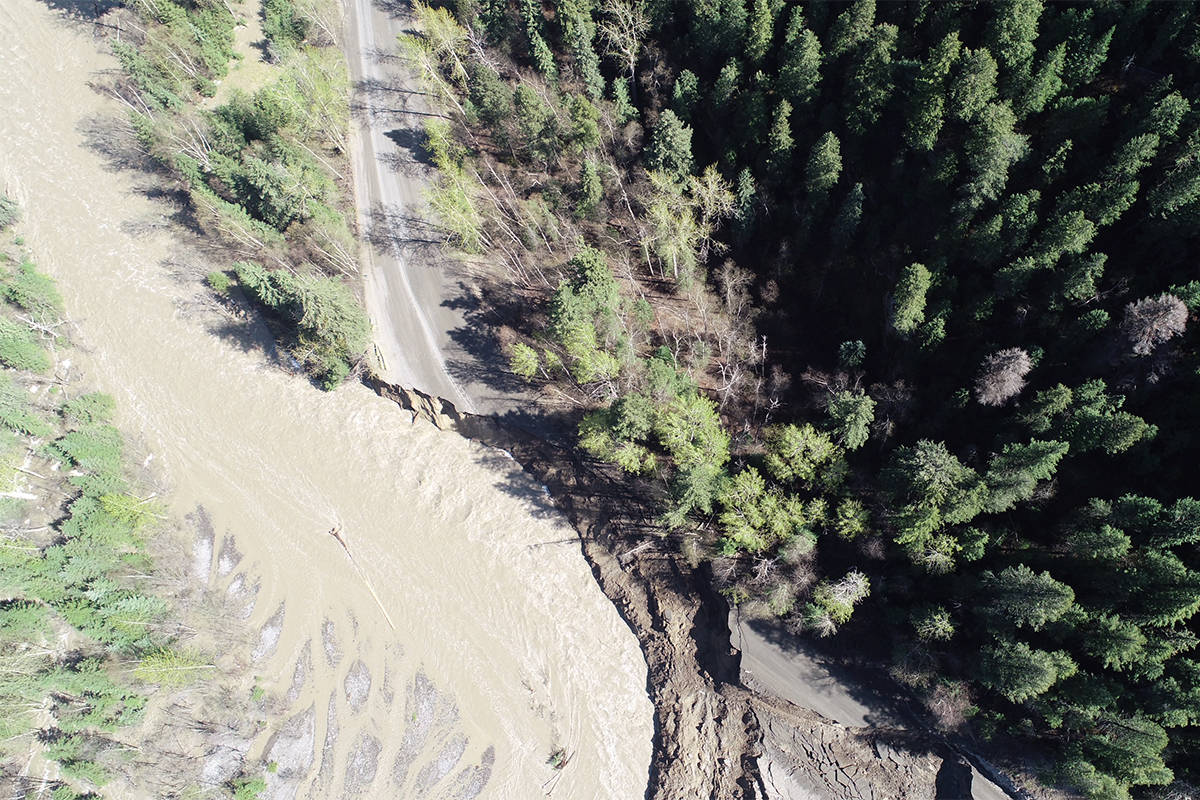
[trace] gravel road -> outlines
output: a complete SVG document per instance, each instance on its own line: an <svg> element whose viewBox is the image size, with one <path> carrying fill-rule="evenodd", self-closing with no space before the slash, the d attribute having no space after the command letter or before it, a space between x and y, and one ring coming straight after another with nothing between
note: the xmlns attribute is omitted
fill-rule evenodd
<svg viewBox="0 0 1200 800"><path fill-rule="evenodd" d="M395 0L348 0L345 39L350 74L355 88L352 154L359 225L366 241L362 257L366 306L375 330L375 340L383 379L451 402L459 412L486 413L508 410L514 403L511 393L496 389L495 364L503 362L472 315L478 308L473 281L462 264L439 253L437 233L424 217L424 192L433 175L423 148L423 122L437 115L397 54L397 38L410 24L409 10Z"/></svg>

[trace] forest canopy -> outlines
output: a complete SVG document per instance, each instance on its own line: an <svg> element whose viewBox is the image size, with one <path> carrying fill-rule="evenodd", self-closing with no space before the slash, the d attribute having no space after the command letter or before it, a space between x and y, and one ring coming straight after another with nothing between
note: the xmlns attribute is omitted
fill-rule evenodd
<svg viewBox="0 0 1200 800"><path fill-rule="evenodd" d="M599 4L457 0L447 9L417 6L421 33L402 37L402 47L451 111L452 125L429 130L443 178L432 204L455 242L498 252L518 288L545 287L544 315L525 315L510 353L515 374L567 387L592 408L580 426L581 447L660 495L668 528L688 531L689 556L710 561L719 588L743 609L819 635L870 630L897 678L925 697L943 725L1021 741L1050 760L1041 777L1102 799L1178 781L1196 781L1200 704L1197 609L1200 605L1200 502L1193 499L1197 430L1200 182L1200 14L1193 3L894 2L794 3L777 0L653 0Z"/></svg>

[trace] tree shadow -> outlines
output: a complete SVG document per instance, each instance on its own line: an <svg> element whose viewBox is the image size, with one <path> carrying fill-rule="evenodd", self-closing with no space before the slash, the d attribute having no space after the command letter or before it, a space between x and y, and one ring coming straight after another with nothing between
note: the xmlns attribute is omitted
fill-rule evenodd
<svg viewBox="0 0 1200 800"><path fill-rule="evenodd" d="M495 448L485 448L475 459L477 463L492 470L500 476L492 485L506 494L520 500L525 504L530 515L539 519L551 519L562 516L562 512L555 503L547 487L538 485L522 468L506 450Z"/></svg>
<svg viewBox="0 0 1200 800"><path fill-rule="evenodd" d="M935 800L962 800L972 797L972 787L973 777L970 765L962 757L944 758L935 780Z"/></svg>
<svg viewBox="0 0 1200 800"><path fill-rule="evenodd" d="M503 477L495 485L507 494L534 502L538 515L565 516L574 523L583 506L599 510L600 523L588 530L586 535L611 540L640 539L652 524L655 513L607 466L583 458L574 445L580 415L577 410L543 408L531 404L482 418L486 431L475 438L489 445L479 456L480 462L503 470Z"/></svg>
<svg viewBox="0 0 1200 800"><path fill-rule="evenodd" d="M40 0L44 5L70 19L81 22L95 23L112 10L119 8L123 5L122 0Z"/></svg>
<svg viewBox="0 0 1200 800"><path fill-rule="evenodd" d="M85 146L102 157L106 170L112 172L135 170L145 173L155 173L158 169L157 164L145 151L128 121L120 116L108 114L96 114L83 118L77 126L77 130L81 135Z"/></svg>
<svg viewBox="0 0 1200 800"><path fill-rule="evenodd" d="M699 665L716 681L732 685L740 685L740 670L741 654L731 646L731 632L729 626L729 607L727 599L716 590L711 571L711 562L705 562L697 572L696 589L703 600L699 605L690 635L699 645L696 654Z"/></svg>
<svg viewBox="0 0 1200 800"><path fill-rule="evenodd" d="M384 135L402 150L408 152L410 162L429 168L434 168L433 154L426 146L427 139L424 132L416 128L406 127L386 131Z"/></svg>
<svg viewBox="0 0 1200 800"><path fill-rule="evenodd" d="M414 7L411 0L375 0L372 4L376 8L394 18L409 17L413 12Z"/></svg>
<svg viewBox="0 0 1200 800"><path fill-rule="evenodd" d="M276 367L287 367L273 341L269 344L264 341L258 326L250 318L225 318L205 326L208 333L233 346L242 353L264 355L269 365Z"/></svg>
<svg viewBox="0 0 1200 800"><path fill-rule="evenodd" d="M393 81L389 81L374 77L365 77L355 82L354 87L355 93L370 98L403 98L407 96L423 96L424 92L398 85ZM381 55L376 59L389 63L398 59Z"/></svg>
<svg viewBox="0 0 1200 800"><path fill-rule="evenodd" d="M419 257L427 259L427 263L432 262L444 240L437 227L424 218L405 211L396 206L382 203L373 207L367 216L367 229L364 234L367 241L377 252L399 258Z"/></svg>
<svg viewBox="0 0 1200 800"><path fill-rule="evenodd" d="M430 168L413 159L396 152L390 152L377 155L377 160L390 172L417 180L427 180L431 172Z"/></svg>
<svg viewBox="0 0 1200 800"><path fill-rule="evenodd" d="M267 64L274 64L278 63L279 59L271 49L269 39L265 38L250 43L250 47L259 53L258 61ZM264 16L260 12L260 17Z"/></svg>
<svg viewBox="0 0 1200 800"><path fill-rule="evenodd" d="M446 367L451 376L460 382L482 385L504 397L520 396L529 392L528 382L508 370L508 359L502 348L497 332L499 326L516 321L522 313L528 315L528 307L512 294L486 289L481 292L459 280L455 294L440 305L459 312L464 324L449 331L449 338L466 357L447 359Z"/></svg>
<svg viewBox="0 0 1200 800"><path fill-rule="evenodd" d="M369 121L374 117L386 114L399 115L403 114L409 93L394 87L391 82L372 77L368 77L355 82L351 96L350 109L352 118L361 123ZM389 107L398 102L402 108L398 110Z"/></svg>
<svg viewBox="0 0 1200 800"><path fill-rule="evenodd" d="M122 223L122 230L134 236L146 235L175 224L192 236L201 237L204 233L186 191L171 183L163 167L146 153L129 123L120 116L109 114L95 114L82 119L76 128L82 137L84 146L101 157L106 171L138 173L133 187L136 192L160 205L165 212L139 220L127 220ZM93 84L94 90L103 91L98 85Z"/></svg>

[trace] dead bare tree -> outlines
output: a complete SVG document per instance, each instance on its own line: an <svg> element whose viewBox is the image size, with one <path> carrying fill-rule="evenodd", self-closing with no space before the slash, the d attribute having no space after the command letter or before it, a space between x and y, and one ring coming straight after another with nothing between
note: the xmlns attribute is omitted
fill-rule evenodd
<svg viewBox="0 0 1200 800"><path fill-rule="evenodd" d="M984 359L975 383L975 397L982 405L993 406L1000 406L1018 394L1025 387L1025 377L1032 368L1032 362L1028 353L1020 348L1006 348L989 355Z"/></svg>
<svg viewBox="0 0 1200 800"><path fill-rule="evenodd" d="M608 15L600 26L600 34L609 46L609 54L619 60L629 75L632 101L636 104L636 68L643 41L649 28L649 23L643 3L637 1L617 0L608 7Z"/></svg>
<svg viewBox="0 0 1200 800"><path fill-rule="evenodd" d="M1137 355L1148 355L1160 344L1183 333L1188 319L1188 308L1181 299L1168 293L1164 293L1156 297L1147 297L1127 305L1121 329L1132 345L1132 352Z"/></svg>

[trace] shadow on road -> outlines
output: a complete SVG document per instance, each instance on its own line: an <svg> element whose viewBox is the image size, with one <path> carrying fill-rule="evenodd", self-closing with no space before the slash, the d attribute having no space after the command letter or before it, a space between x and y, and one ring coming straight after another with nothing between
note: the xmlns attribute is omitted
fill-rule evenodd
<svg viewBox="0 0 1200 800"><path fill-rule="evenodd" d="M520 296L510 292L501 292L489 287L479 290L459 280L453 296L443 301L441 305L460 313L465 324L449 331L450 339L466 358L448 358L447 369L457 382L481 385L491 392L507 398L530 392L529 384L508 369L508 357L503 351L498 329L505 324L511 324L522 316L529 316L530 309Z"/></svg>
<svg viewBox="0 0 1200 800"><path fill-rule="evenodd" d="M394 171L400 171L411 177L430 178L434 168L433 155L426 146L426 137L423 131L414 127L403 127L384 132L385 136L397 146L398 151L394 153L384 153L378 155L379 160Z"/></svg>
<svg viewBox="0 0 1200 800"><path fill-rule="evenodd" d="M937 774L935 782L935 800L959 800L972 797L972 771L969 765L964 759L960 758L945 758Z"/></svg>
<svg viewBox="0 0 1200 800"><path fill-rule="evenodd" d="M822 640L794 635L781 625L764 620L743 620L742 624L786 656L796 655L797 671L810 673L804 675L807 687L828 695L844 695L868 711L863 715L867 725L891 728L914 722L911 701L883 670L857 653L850 637Z"/></svg>
<svg viewBox="0 0 1200 800"><path fill-rule="evenodd" d="M414 214L405 212L398 206L387 204L376 204L367 215L367 229L364 234L369 244L379 252L396 257L417 258L423 263L431 263L439 256L443 238L435 226L427 220Z"/></svg>
<svg viewBox="0 0 1200 800"><path fill-rule="evenodd" d="M374 0L373 5L381 11L395 18L407 17L411 15L413 11L413 5L411 0Z"/></svg>

